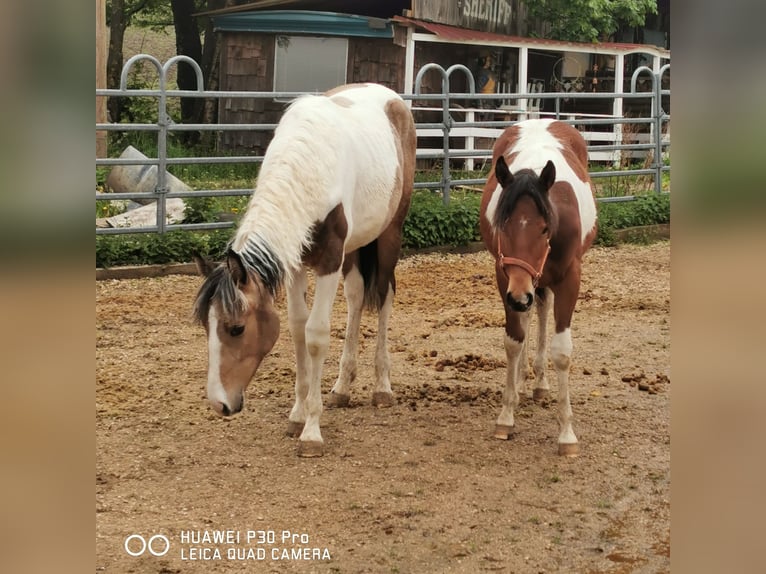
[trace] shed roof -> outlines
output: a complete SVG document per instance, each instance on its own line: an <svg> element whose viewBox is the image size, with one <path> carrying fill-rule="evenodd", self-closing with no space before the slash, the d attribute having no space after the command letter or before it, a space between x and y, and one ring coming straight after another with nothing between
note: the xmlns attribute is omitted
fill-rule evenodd
<svg viewBox="0 0 766 574"><path fill-rule="evenodd" d="M393 38L393 27L390 20L372 17L327 12L311 11L279 10L274 11L239 12L222 14L213 17L214 29L220 31L309 34L316 34L381 38Z"/></svg>
<svg viewBox="0 0 766 574"><path fill-rule="evenodd" d="M400 14L405 9L410 8L410 0L278 0L258 0L247 3L213 10L200 11L196 16L212 16L240 12L268 10L302 10L326 12L331 12L388 18L394 14Z"/></svg>
<svg viewBox="0 0 766 574"><path fill-rule="evenodd" d="M535 46L541 49L561 51L610 54L647 53L670 59L670 51L653 45L609 42L597 43L583 43L562 41L538 38L511 36L441 24L429 21L399 16L394 16L393 21L399 24L424 30L434 35L439 41L459 43L481 44L486 46L529 47Z"/></svg>

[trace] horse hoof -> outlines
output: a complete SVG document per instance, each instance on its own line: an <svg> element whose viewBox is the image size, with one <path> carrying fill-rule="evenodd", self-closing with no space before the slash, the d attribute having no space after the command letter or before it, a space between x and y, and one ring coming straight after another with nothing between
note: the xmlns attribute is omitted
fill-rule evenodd
<svg viewBox="0 0 766 574"><path fill-rule="evenodd" d="M533 401L539 401L547 399L549 395L549 390L542 388L535 388L533 391Z"/></svg>
<svg viewBox="0 0 766 574"><path fill-rule="evenodd" d="M314 458L323 456L323 442L317 441L300 441L298 444L298 456L305 458Z"/></svg>
<svg viewBox="0 0 766 574"><path fill-rule="evenodd" d="M495 425L494 438L502 440L509 440L512 438L514 431L514 426L510 425L497 424Z"/></svg>
<svg viewBox="0 0 766 574"><path fill-rule="evenodd" d="M304 425L302 422L288 421L288 425L286 431L286 435L292 437L299 437L303 431Z"/></svg>
<svg viewBox="0 0 766 574"><path fill-rule="evenodd" d="M350 400L350 395L342 394L331 392L328 396L327 400L327 404L328 408L345 408L349 406Z"/></svg>
<svg viewBox="0 0 766 574"><path fill-rule="evenodd" d="M392 393L384 392L374 392L372 398L372 405L379 408L384 408L393 406L395 403Z"/></svg>
<svg viewBox="0 0 766 574"><path fill-rule="evenodd" d="M577 457L580 451L579 447L579 443L558 443L558 453L560 456L573 457Z"/></svg>

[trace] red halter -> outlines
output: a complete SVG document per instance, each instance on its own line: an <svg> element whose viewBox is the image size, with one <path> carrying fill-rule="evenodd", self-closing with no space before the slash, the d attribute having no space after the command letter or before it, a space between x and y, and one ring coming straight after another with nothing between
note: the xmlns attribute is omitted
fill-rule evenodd
<svg viewBox="0 0 766 574"><path fill-rule="evenodd" d="M539 270L534 268L527 262L517 258L504 256L501 249L500 242L500 237L498 233L498 248L497 263L507 278L507 274L505 271L505 267L511 265L520 267L529 273L533 280L533 286L536 288L540 279L551 248L550 245L550 240L547 241L547 249L539 266Z"/></svg>

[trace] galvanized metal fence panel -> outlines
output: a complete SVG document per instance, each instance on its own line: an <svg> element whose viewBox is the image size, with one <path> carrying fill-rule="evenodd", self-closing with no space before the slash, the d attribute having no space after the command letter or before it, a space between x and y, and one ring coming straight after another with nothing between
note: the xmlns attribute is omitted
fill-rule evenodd
<svg viewBox="0 0 766 574"><path fill-rule="evenodd" d="M551 117L577 126L586 138L591 161L605 161L617 165L622 155L640 156L652 151L652 161L648 167L590 172L591 178L653 176L655 193L662 192L662 174L670 171L670 165L662 161L670 147L670 137L663 133L671 118L662 108L662 97L670 97L670 90L661 88L663 75L669 71L669 63L656 72L646 66L637 69L631 79L631 91L622 93L522 92L507 94L480 94L474 92L473 76L466 66L456 65L445 70L437 64L427 64L417 74L414 94L401 94L404 99L411 102L415 115L431 110L441 114L441 122L416 122L419 143L417 155L418 160L442 161L441 180L415 183L415 188L440 189L445 203L449 202L450 189L459 186L481 186L486 178L452 179L451 168L456 161L467 162L472 168L474 160L491 161L491 148L475 148L476 138L496 139L508 125L529 117ZM167 183L167 168L176 165L262 163L263 155L184 157L168 157L168 135L182 132L273 131L277 124L181 124L173 122L168 113L168 99L174 98L235 99L294 99L304 92L260 92L204 91L201 70L196 62L185 56L175 56L163 64L151 55L139 54L129 59L123 67L119 89L96 89L96 97L157 98L157 123L96 123L96 130L111 132L145 132L157 134L157 156L144 159L96 158L96 167L129 165L157 167L156 184L151 195L157 205L155 224L139 227L96 228L96 234L147 233L163 233L174 230L205 230L232 227L231 221L169 224L166 220L166 201L172 199L244 196L252 193L252 189L211 189L171 191ZM590 117L561 111L562 100L615 99L649 99L651 114L646 117ZM128 89L129 71L137 62L149 62L158 73L159 89ZM167 88L169 68L183 62L193 67L197 77L197 90L171 90ZM420 88L423 75L434 70L442 76L442 93L422 94ZM477 116L487 114L491 110L474 108L477 101L496 101L498 106L514 101L521 104L494 111L505 116L500 120L487 120ZM147 192L97 193L96 201L147 200ZM642 141L623 142L621 125L649 126L649 134L643 134ZM449 92L449 78L455 71L466 75L469 93L453 93ZM422 147L419 142L428 137L442 137L442 149ZM652 91L637 91L638 77L649 74ZM635 198L631 195L599 198L599 201L628 201ZM553 101L554 113L540 112L540 102ZM461 148L452 148L449 141L461 137L465 145ZM589 131L590 127L611 126L611 131ZM454 114L465 116L463 121L455 121Z"/></svg>

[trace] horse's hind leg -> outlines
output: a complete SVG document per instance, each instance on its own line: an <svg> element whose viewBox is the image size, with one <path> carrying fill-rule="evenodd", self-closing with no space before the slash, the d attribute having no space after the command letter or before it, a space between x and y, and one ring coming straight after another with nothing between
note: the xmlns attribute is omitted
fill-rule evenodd
<svg viewBox="0 0 766 574"><path fill-rule="evenodd" d="M533 369L535 377L535 387L533 391L533 399L537 401L547 398L549 394L549 384L546 375L546 366L548 350L548 316L553 304L553 292L549 289L537 289L536 305L538 324L537 351L533 364Z"/></svg>
<svg viewBox="0 0 766 574"><path fill-rule="evenodd" d="M388 349L388 324L392 311L395 294L395 269L400 252L402 237L400 222L393 222L381 235L377 241L377 253L378 267L376 280L377 284L378 304L378 328L375 361L375 370L376 384L373 392L372 405L379 407L389 407L395 403L390 381L390 359Z"/></svg>
<svg viewBox="0 0 766 574"><path fill-rule="evenodd" d="M388 292L379 310L377 342L375 360L375 369L376 385L373 393L372 404L378 407L388 407L394 405L394 400L390 382L390 360L388 352L388 340L387 336L389 319L392 311L394 295L394 290L390 284Z"/></svg>
<svg viewBox="0 0 766 574"><path fill-rule="evenodd" d="M287 291L288 323L295 350L296 364L295 401L289 416L287 435L298 437L302 433L306 417L305 410L309 379L309 366L305 334L305 327L309 315L309 311L306 303L307 277L305 269L295 273L293 280Z"/></svg>
<svg viewBox="0 0 766 574"><path fill-rule="evenodd" d="M364 284L362 276L358 268L358 251L353 254L348 255L344 264L344 292L347 303L347 323L343 350L340 363L339 375L328 397L327 403L329 407L347 407L350 401L350 389L357 376L357 364L360 324L364 300Z"/></svg>

